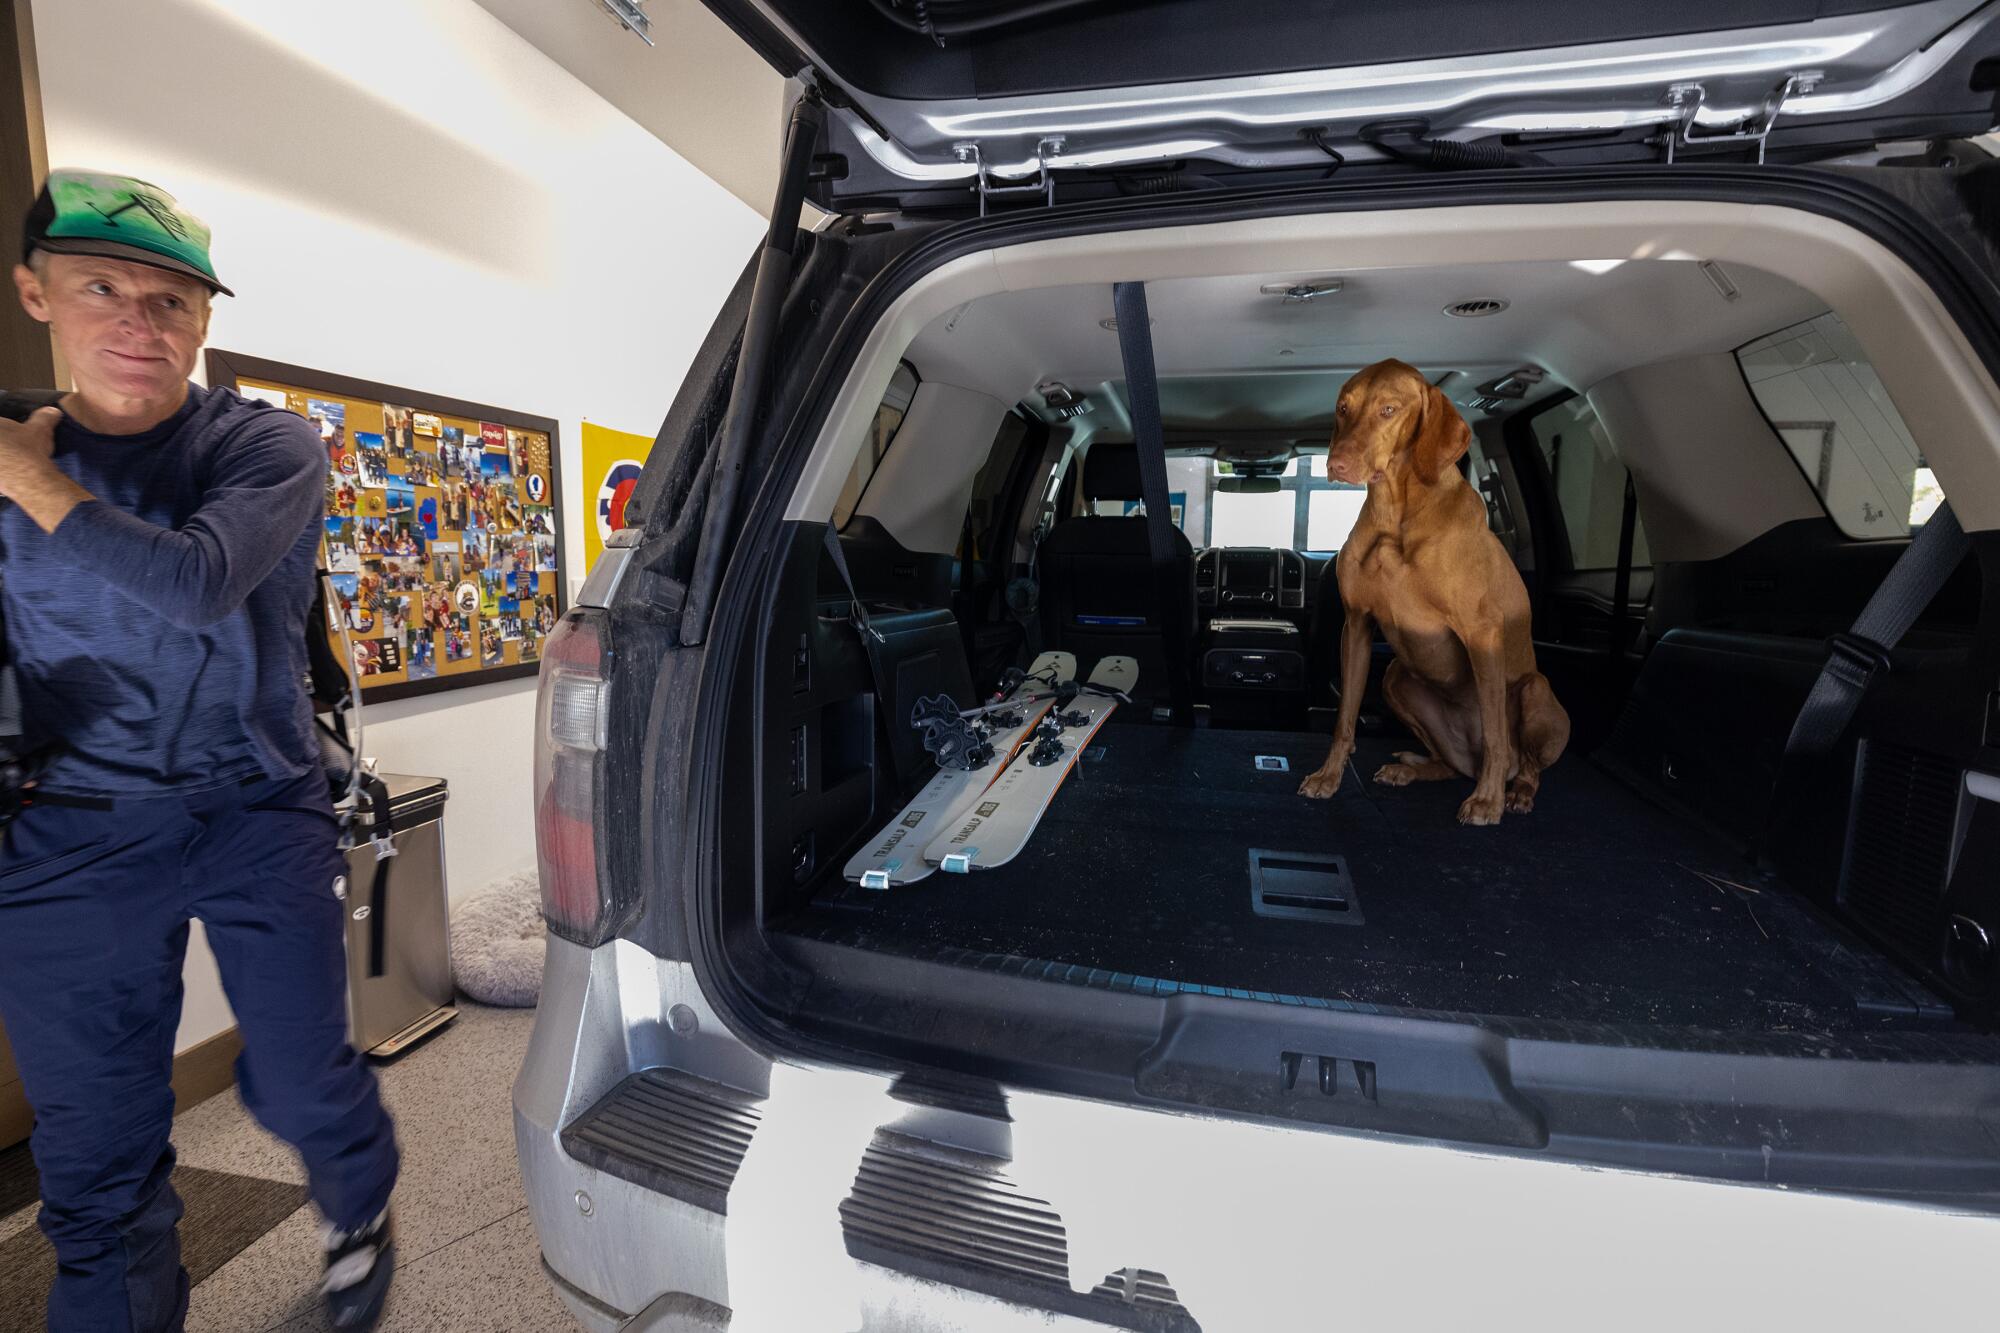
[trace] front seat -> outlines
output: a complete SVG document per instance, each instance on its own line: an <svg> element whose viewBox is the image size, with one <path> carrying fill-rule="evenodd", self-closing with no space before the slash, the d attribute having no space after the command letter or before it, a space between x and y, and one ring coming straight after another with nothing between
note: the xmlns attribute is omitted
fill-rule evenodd
<svg viewBox="0 0 2000 1333"><path fill-rule="evenodd" d="M1158 577L1152 565L1146 517L1137 513L1129 516L1081 516L1056 523L1039 549L1042 625L1047 646L1074 653L1081 680L1103 656L1123 653L1139 663L1138 695L1159 700L1170 696L1168 669L1170 651L1185 665L1192 648L1187 644L1169 645ZM1081 487L1086 501L1139 502L1143 495L1135 445L1100 441L1085 449ZM1196 625L1191 543L1177 528L1173 532L1176 596L1184 597L1184 623L1191 633Z"/></svg>

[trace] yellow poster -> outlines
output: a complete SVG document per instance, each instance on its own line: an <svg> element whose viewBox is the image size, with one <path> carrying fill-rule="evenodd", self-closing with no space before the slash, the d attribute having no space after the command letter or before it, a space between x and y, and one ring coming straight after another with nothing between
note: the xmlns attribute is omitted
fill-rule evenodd
<svg viewBox="0 0 2000 1333"><path fill-rule="evenodd" d="M625 508L654 440L650 437L611 429L586 420L581 429L582 483L578 488L585 541L585 571L590 570L612 533L625 527Z"/></svg>

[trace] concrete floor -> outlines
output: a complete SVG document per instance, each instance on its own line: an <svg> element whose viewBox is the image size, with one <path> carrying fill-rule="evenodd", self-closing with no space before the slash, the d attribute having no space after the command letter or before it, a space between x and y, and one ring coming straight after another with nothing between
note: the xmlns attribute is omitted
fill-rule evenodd
<svg viewBox="0 0 2000 1333"><path fill-rule="evenodd" d="M404 1160L395 1199L398 1228L398 1269L382 1333L457 1333L461 1330L557 1333L578 1328L553 1294L543 1273L516 1166L509 1092L527 1045L534 1011L491 1009L463 1002L457 1021L422 1046L377 1072L398 1130ZM187 1327L190 1333L312 1333L323 1328L318 1302L320 1220L309 1204L282 1222L193 1289ZM232 1092L213 1097L177 1119L174 1138L183 1164L284 1181L304 1181L291 1150L255 1125ZM32 1223L33 1207L0 1219L0 1239Z"/></svg>

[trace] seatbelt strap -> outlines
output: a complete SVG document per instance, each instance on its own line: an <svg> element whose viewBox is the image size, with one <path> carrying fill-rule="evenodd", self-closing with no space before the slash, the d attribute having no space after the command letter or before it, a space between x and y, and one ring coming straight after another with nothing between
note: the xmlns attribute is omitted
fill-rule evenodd
<svg viewBox="0 0 2000 1333"><path fill-rule="evenodd" d="M1191 640L1186 615L1189 593L1175 559L1176 549L1165 464L1164 441L1148 306L1143 282L1114 284L1114 305L1146 511L1149 545L1161 603L1173 720L1179 725L1192 724L1191 691L1186 669Z"/></svg>
<svg viewBox="0 0 2000 1333"><path fill-rule="evenodd" d="M958 574L958 587L970 621L975 609L973 603L976 590L976 560L974 547L975 535L971 509L968 507L962 530Z"/></svg>
<svg viewBox="0 0 2000 1333"><path fill-rule="evenodd" d="M858 594L835 527L830 521L824 529L824 544L850 601L849 618L866 646L883 643L883 636L872 626L864 605ZM871 669L876 659L871 647L870 655ZM881 682L877 677L878 690Z"/></svg>
<svg viewBox="0 0 2000 1333"><path fill-rule="evenodd" d="M871 623L864 604L857 591L835 526L830 520L824 528L824 547L831 558L850 603L849 620L859 636L869 668L876 697L885 716L894 702L894 696L885 677L878 649L885 641L884 637ZM896 772L894 746L885 752L893 780L899 783L902 776ZM888 726L898 725L898 719L888 718Z"/></svg>
<svg viewBox="0 0 2000 1333"><path fill-rule="evenodd" d="M1025 572L1010 580L1005 591L1006 610L1022 629L1026 662L1031 663L1039 658L1042 650L1040 602L1039 552L1052 530L1060 510L1062 483L1077 450L1073 434L1055 453L1053 469L1037 497L1033 526L1028 536Z"/></svg>
<svg viewBox="0 0 2000 1333"><path fill-rule="evenodd" d="M1785 748L1785 757L1826 755L1838 745L1876 677L1889 669L1891 651L1950 578L1971 545L1947 502L1919 529L1847 632L1832 637L1829 658L1816 680L1794 724Z"/></svg>
<svg viewBox="0 0 2000 1333"><path fill-rule="evenodd" d="M1628 471L1625 478L1617 563L1614 582L1613 615L1609 638L1609 661L1615 667L1626 648L1626 623L1630 608L1630 594L1637 516L1635 485Z"/></svg>
<svg viewBox="0 0 2000 1333"><path fill-rule="evenodd" d="M1053 469L1039 496L1035 525L1030 536L1029 564L1032 572L1036 564L1040 545L1047 539L1060 513L1062 497L1062 484L1077 453L1076 439L1073 435L1062 444L1054 462Z"/></svg>

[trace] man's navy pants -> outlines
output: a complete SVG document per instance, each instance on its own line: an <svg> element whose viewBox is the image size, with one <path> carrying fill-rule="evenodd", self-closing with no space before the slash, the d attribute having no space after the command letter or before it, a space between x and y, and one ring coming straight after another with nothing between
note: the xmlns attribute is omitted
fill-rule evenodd
<svg viewBox="0 0 2000 1333"><path fill-rule="evenodd" d="M40 803L23 812L0 845L0 1011L36 1120L31 1144L45 1203L39 1220L60 1261L47 1316L56 1333L180 1330L189 1292L174 1228L183 1208L170 1183L171 1074L189 919L202 921L245 1047L236 1067L240 1096L260 1124L298 1149L308 1170L312 1197L329 1223L347 1230L368 1222L386 1206L397 1172L398 1150L371 1071L347 1043L342 905L334 891L343 866L324 776L315 771L298 780L260 780L199 793L118 800L108 809Z"/></svg>

